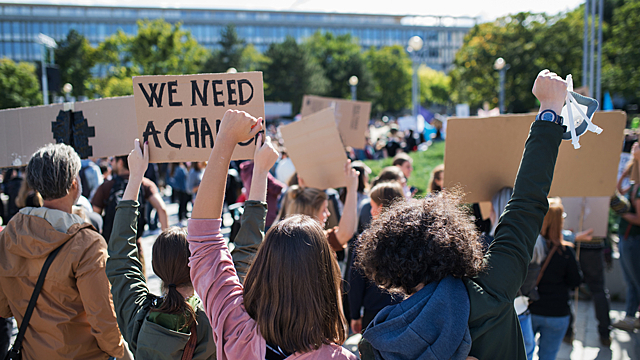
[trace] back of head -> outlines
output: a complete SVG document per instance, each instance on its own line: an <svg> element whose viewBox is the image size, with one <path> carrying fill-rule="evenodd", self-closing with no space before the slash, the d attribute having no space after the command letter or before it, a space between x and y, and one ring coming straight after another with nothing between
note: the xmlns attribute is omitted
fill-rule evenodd
<svg viewBox="0 0 640 360"><path fill-rule="evenodd" d="M466 276L476 276L483 268L483 247L474 224L468 215L459 206L459 196L446 192L439 196L393 203L377 219L373 220L370 226L360 237L356 252L356 265L362 269L365 275L379 286L390 291L411 295L419 284L426 284L439 281L448 276L459 278Z"/></svg>
<svg viewBox="0 0 640 360"><path fill-rule="evenodd" d="M383 207L387 207L391 204L396 200L400 199L404 199L404 194L402 186L396 181L386 182L380 183L372 188L370 195L371 200L377 204Z"/></svg>
<svg viewBox="0 0 640 360"><path fill-rule="evenodd" d="M396 155L393 159L392 165L395 166L401 166L406 162L413 162L413 160L407 153L401 152Z"/></svg>
<svg viewBox="0 0 640 360"><path fill-rule="evenodd" d="M192 286L190 275L189 261L190 253L186 236L186 230L178 227L171 227L160 234L153 245L152 252L152 265L154 273L162 280L163 287L166 291L166 295L164 300L160 307L151 310L164 313L185 315L186 319L185 327L188 327L195 319L195 312L178 291L176 287Z"/></svg>
<svg viewBox="0 0 640 360"><path fill-rule="evenodd" d="M323 344L335 343L342 344L346 337L346 321L342 313L340 296L341 276L340 270L324 233L317 221L307 216L296 215L279 222L269 230L247 274L244 285L244 304L248 313L258 324L261 334L267 342L279 346L287 352L307 352L318 348Z"/></svg>
<svg viewBox="0 0 640 360"><path fill-rule="evenodd" d="M316 216L324 203L328 198L325 192L321 190L307 187L303 188L297 185L292 185L287 192L287 204L285 216L293 215L297 214L310 216L312 217Z"/></svg>
<svg viewBox="0 0 640 360"><path fill-rule="evenodd" d="M35 191L39 192L44 200L53 200L61 198L67 195L73 181L78 175L81 168L81 162L79 157L75 150L70 146L63 144L49 144L36 151L32 156L28 164L27 179L28 183Z"/></svg>
<svg viewBox="0 0 640 360"><path fill-rule="evenodd" d="M384 182L395 181L401 183L406 179L400 168L396 166L389 166L384 168L383 168L379 175L375 179L372 184L374 186L380 183Z"/></svg>
<svg viewBox="0 0 640 360"><path fill-rule="evenodd" d="M435 180L438 179L442 180L444 175L444 164L440 164L433 169L431 173L428 185L428 188L429 192L437 192L442 190L442 187L435 183Z"/></svg>
<svg viewBox="0 0 640 360"><path fill-rule="evenodd" d="M564 208L560 199L561 198L549 198L549 209L543 221L540 234L547 240L550 241L553 245L562 246L567 244L561 240L563 240L562 232L564 223Z"/></svg>

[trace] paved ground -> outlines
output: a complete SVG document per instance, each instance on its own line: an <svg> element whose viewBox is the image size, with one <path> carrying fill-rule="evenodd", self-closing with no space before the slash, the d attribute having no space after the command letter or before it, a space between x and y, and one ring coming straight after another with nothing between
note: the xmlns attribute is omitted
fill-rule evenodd
<svg viewBox="0 0 640 360"><path fill-rule="evenodd" d="M615 360L640 359L640 333L630 333L619 330L613 330L611 334L612 338L612 344L610 348L605 348L600 345L593 305L591 301L579 301L577 308L576 327L576 336L572 346L567 344L563 343L557 358L561 360L603 360L607 359ZM151 292L157 294L161 293L161 281L153 272L151 264L151 251L153 243L159 232L152 232L146 231L142 241L143 250L147 255L146 268L148 276L148 282ZM624 316L624 304L619 302L612 302L610 315L613 323ZM358 355L357 344L360 339L360 335L351 335L344 346ZM170 225L177 225L177 204L167 204ZM231 225L231 217L224 219L227 226ZM226 227L222 231L226 235L230 229ZM500 339L496 339L496 346L499 346ZM18 333L14 325L14 336ZM538 359L536 354L533 359Z"/></svg>

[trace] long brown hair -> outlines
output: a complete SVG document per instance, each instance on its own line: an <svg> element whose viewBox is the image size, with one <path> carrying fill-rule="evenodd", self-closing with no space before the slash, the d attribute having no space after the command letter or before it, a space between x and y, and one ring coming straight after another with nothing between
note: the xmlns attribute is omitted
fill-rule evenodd
<svg viewBox="0 0 640 360"><path fill-rule="evenodd" d="M436 184L434 180L437 178L442 179L444 171L444 164L439 164L441 165L436 166L431 173L428 185L428 189L430 193L438 192L442 190L440 186Z"/></svg>
<svg viewBox="0 0 640 360"><path fill-rule="evenodd" d="M325 192L321 190L307 187L303 188L297 185L295 185L290 187L287 193L287 208L284 214L285 217L291 215L297 214L306 215L313 217L315 217L324 203L328 198Z"/></svg>
<svg viewBox="0 0 640 360"><path fill-rule="evenodd" d="M564 208L560 199L561 198L549 198L549 209L543 221L540 234L546 239L549 244L559 246L564 250L565 246L573 246L573 244L564 240L562 232L564 223Z"/></svg>
<svg viewBox="0 0 640 360"><path fill-rule="evenodd" d="M172 227L163 231L156 240L153 246L152 253L152 265L154 273L162 280L162 286L166 291L166 295L161 305L157 308L150 310L162 313L184 315L186 320L183 328L189 328L192 323L196 321L195 311L176 288L182 286L192 286L190 277L189 258L191 254L189 249L185 230L178 227Z"/></svg>
<svg viewBox="0 0 640 360"><path fill-rule="evenodd" d="M392 181L396 181L400 183L406 180L404 174L400 168L396 166L388 166L383 168L379 175L372 181L372 186L375 186L380 183Z"/></svg>
<svg viewBox="0 0 640 360"><path fill-rule="evenodd" d="M317 349L323 344L342 344L346 338L346 320L342 312L341 295L341 274L333 252L330 248L323 230L317 221L308 216L295 215L278 223L269 230L247 274L244 285L244 305L248 313L257 323L262 336L267 342L278 346L287 352L308 352Z"/></svg>

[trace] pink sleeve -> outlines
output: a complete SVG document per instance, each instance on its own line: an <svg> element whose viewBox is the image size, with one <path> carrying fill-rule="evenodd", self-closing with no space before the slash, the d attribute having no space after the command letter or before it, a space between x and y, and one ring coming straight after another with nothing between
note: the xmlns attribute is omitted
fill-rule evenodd
<svg viewBox="0 0 640 360"><path fill-rule="evenodd" d="M232 259L223 237L220 233L221 219L189 219L188 224L188 240L191 253L190 262L190 274L196 292L202 300L213 330L213 335L219 359L264 359L266 351L266 342L260 334L256 323L247 313L243 304L243 288L238 279Z"/></svg>

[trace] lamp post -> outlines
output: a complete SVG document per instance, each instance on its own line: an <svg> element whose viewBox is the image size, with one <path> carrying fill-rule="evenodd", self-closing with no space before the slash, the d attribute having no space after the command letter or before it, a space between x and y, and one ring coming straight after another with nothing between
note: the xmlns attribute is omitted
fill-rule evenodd
<svg viewBox="0 0 640 360"><path fill-rule="evenodd" d="M226 73L234 74L237 73L237 69L233 67L229 67L231 68L227 69Z"/></svg>
<svg viewBox="0 0 640 360"><path fill-rule="evenodd" d="M72 92L73 88L72 84L68 83L67 83L63 86L62 90L65 96L65 100L66 102L70 102L70 93Z"/></svg>
<svg viewBox="0 0 640 360"><path fill-rule="evenodd" d="M357 87L359 80L357 76L354 75L350 77L348 81L351 89L351 96L353 101L355 101L357 98Z"/></svg>
<svg viewBox="0 0 640 360"><path fill-rule="evenodd" d="M422 48L423 44L422 38L418 36L412 36L409 41L407 50L412 54L413 64L412 89L412 115L414 119L417 119L419 102L419 91L418 72L418 68L420 64L420 57L418 53Z"/></svg>
<svg viewBox="0 0 640 360"><path fill-rule="evenodd" d="M500 57L495 60L494 65L494 69L499 72L499 108L501 114L505 113L505 106L504 102L505 96L505 79L506 71L510 68L510 64L506 64L505 60L501 57Z"/></svg>
<svg viewBox="0 0 640 360"><path fill-rule="evenodd" d="M43 101L45 106L49 104L48 93L48 84L46 62L46 48L54 49L57 48L57 44L54 39L44 34L40 33L38 36L38 43L41 44L41 50L42 82ZM53 60L53 55L51 57Z"/></svg>

